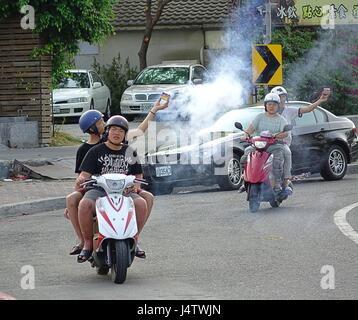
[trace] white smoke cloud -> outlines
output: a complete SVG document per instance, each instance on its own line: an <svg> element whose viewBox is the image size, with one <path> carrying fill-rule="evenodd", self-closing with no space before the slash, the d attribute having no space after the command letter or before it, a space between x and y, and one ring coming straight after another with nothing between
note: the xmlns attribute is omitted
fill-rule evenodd
<svg viewBox="0 0 358 320"><path fill-rule="evenodd" d="M189 123L184 124L186 129L191 136L195 136L200 130L211 125L217 118L227 110L235 108L248 102L248 96L251 91L251 48L258 30L254 21L244 14L247 10L247 7L242 7L232 14L232 17L226 26L222 41L224 49L221 53L210 57L209 78L204 84L198 85L194 85L181 92L177 97L177 101L173 100L170 105L171 108L180 110L181 114L188 114L190 117ZM175 124L179 128L183 128L183 122ZM254 5L250 3L250 9ZM256 0L258 3L263 1Z"/></svg>
<svg viewBox="0 0 358 320"><path fill-rule="evenodd" d="M357 40L357 36L358 26L350 26L340 26L333 30L322 30L317 39L313 44L312 48L307 51L302 58L290 66L285 85L289 90L289 95L294 99L298 99L296 90L303 82L305 77L319 72L320 74L339 73L341 70L342 63L348 63L346 60L347 55L355 44ZM345 33L347 37L346 41L342 41L338 44L336 41L335 35L336 31ZM322 83L322 86L331 85L328 83Z"/></svg>

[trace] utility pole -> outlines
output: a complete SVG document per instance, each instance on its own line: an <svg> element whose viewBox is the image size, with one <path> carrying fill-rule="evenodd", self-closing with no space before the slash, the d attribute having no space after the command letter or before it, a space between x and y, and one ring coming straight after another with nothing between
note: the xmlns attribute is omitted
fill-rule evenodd
<svg viewBox="0 0 358 320"><path fill-rule="evenodd" d="M264 40L263 39L264 44L270 44L272 39L272 29L271 4L270 0L266 0L265 7L265 11L264 22L265 27ZM269 91L269 89L268 85L265 85L264 87L265 93L266 95Z"/></svg>
<svg viewBox="0 0 358 320"><path fill-rule="evenodd" d="M262 26L263 24L262 31L262 36L263 40L262 42L266 45L271 43L272 37L272 18L271 13L272 7L271 0L263 0L261 5L257 6L256 8L256 12L258 12L262 18ZM251 94L251 99L253 102L257 102L258 90L257 86L253 84L253 90ZM264 85L263 88L266 95L269 91L269 89L268 85Z"/></svg>
<svg viewBox="0 0 358 320"><path fill-rule="evenodd" d="M264 42L264 44L268 44L271 43L272 27L271 7L271 3L270 0L266 0L265 7L265 15L264 17L265 21L264 26L265 24Z"/></svg>

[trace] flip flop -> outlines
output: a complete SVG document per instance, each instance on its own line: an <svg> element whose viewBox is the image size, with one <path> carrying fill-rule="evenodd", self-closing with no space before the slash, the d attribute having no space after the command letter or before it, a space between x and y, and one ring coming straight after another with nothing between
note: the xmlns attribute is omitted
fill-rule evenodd
<svg viewBox="0 0 358 320"><path fill-rule="evenodd" d="M146 257L145 251L141 250L139 247L139 246L136 247L135 256L139 258L145 259Z"/></svg>
<svg viewBox="0 0 358 320"><path fill-rule="evenodd" d="M75 245L72 249L69 254L72 255L76 255L80 254L83 248L84 247L82 247L79 245Z"/></svg>
<svg viewBox="0 0 358 320"><path fill-rule="evenodd" d="M79 255L78 254L77 261L78 263L82 263L90 259L92 255L92 250L90 250L82 249L82 250Z"/></svg>

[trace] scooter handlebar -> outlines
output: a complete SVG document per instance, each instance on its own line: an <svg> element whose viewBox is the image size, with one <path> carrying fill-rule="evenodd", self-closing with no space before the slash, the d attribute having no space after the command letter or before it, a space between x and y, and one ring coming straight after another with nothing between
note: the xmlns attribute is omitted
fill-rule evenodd
<svg viewBox="0 0 358 320"><path fill-rule="evenodd" d="M92 179L89 179L79 185L83 188L88 188L89 186L94 187L96 186L97 181L96 177L92 177ZM149 184L146 180L138 178L134 178L133 176L134 179L132 180L134 186L134 183L138 183L140 184L147 185ZM129 185L127 185L128 187L131 186L131 183L126 183Z"/></svg>
<svg viewBox="0 0 358 320"><path fill-rule="evenodd" d="M147 180L137 178L135 180L134 178L134 183L138 183L146 185L150 184L146 181Z"/></svg>
<svg viewBox="0 0 358 320"><path fill-rule="evenodd" d="M91 179L87 180L79 185L82 187L85 187L90 184L97 182L98 181L94 179Z"/></svg>

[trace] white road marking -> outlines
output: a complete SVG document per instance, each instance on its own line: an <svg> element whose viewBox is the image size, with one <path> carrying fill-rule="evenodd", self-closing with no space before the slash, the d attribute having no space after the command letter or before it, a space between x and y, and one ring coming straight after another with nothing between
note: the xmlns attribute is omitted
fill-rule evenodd
<svg viewBox="0 0 358 320"><path fill-rule="evenodd" d="M358 244L358 234L351 226L347 221L346 218L347 213L356 207L358 207L358 203L355 203L341 209L334 214L334 221L336 225L337 225L341 232L353 241Z"/></svg>

